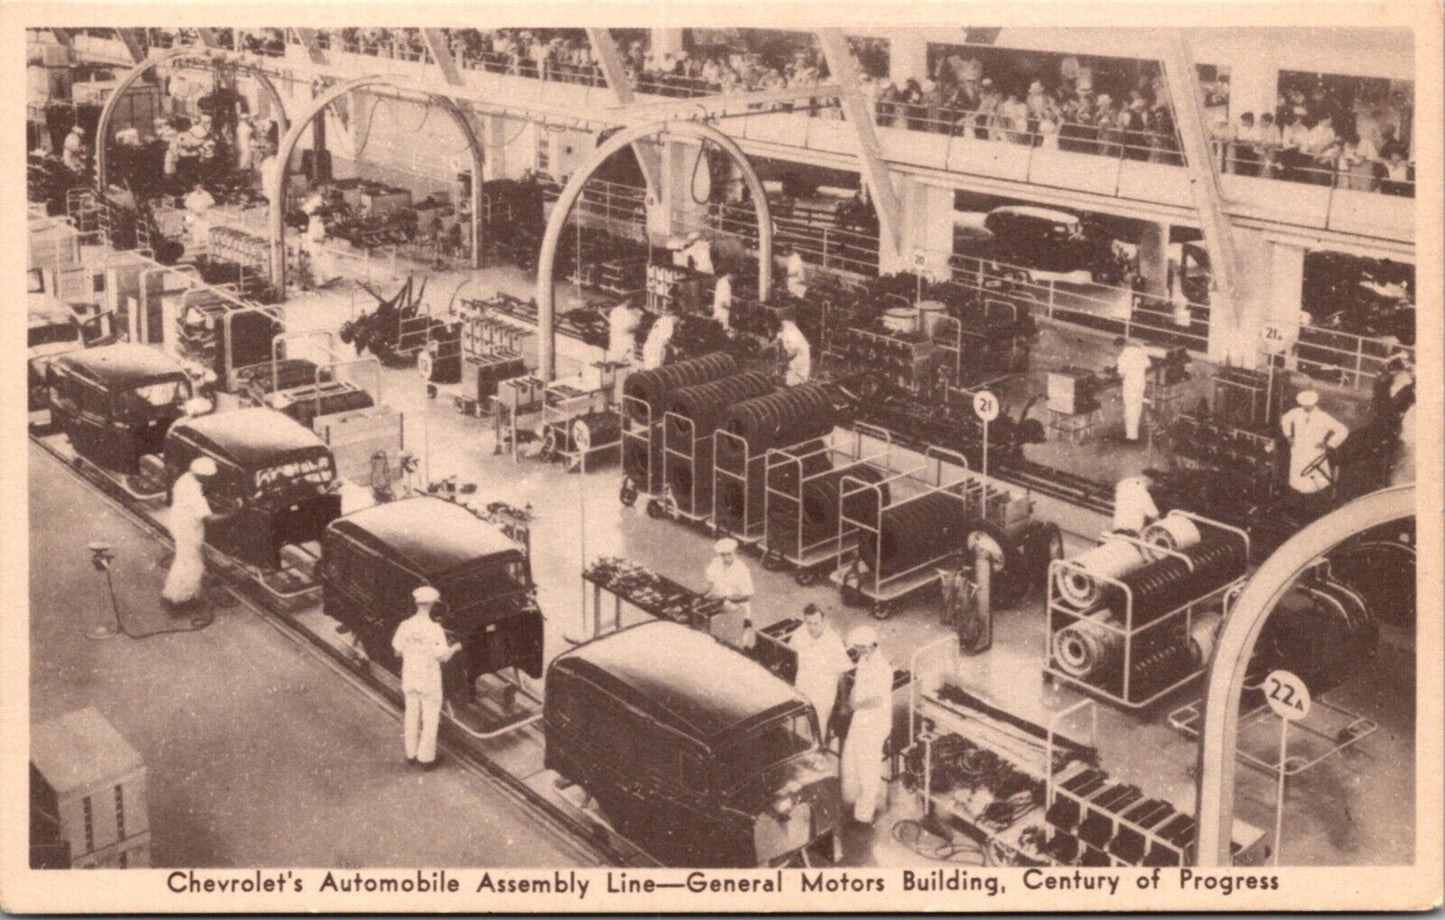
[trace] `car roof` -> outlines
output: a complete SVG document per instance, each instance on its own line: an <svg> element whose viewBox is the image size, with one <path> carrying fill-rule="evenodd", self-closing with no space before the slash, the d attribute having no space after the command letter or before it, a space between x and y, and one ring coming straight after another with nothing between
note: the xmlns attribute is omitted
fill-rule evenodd
<svg viewBox="0 0 1445 920"><path fill-rule="evenodd" d="M27 309L28 327L32 328L55 325L78 325L75 313L67 304L52 295L39 293L28 293L27 298Z"/></svg>
<svg viewBox="0 0 1445 920"><path fill-rule="evenodd" d="M55 363L81 374L104 386L122 386L165 377L186 377L185 370L181 364L157 348L133 343L119 343L68 353L55 359Z"/></svg>
<svg viewBox="0 0 1445 920"><path fill-rule="evenodd" d="M484 521L459 504L430 496L418 496L375 506L335 519L327 529L351 538L386 556L398 559L424 578L431 579L443 576L461 567L489 557L507 554L521 557L521 549L498 528Z"/></svg>
<svg viewBox="0 0 1445 920"><path fill-rule="evenodd" d="M1042 207L1026 205L1022 206L1005 206L993 209L985 218L985 226L988 220L996 215L1004 217L1024 217L1056 223L1062 223L1071 224L1080 222L1081 218L1070 212Z"/></svg>
<svg viewBox="0 0 1445 920"><path fill-rule="evenodd" d="M624 629L565 652L554 661L552 669L582 677L612 692L628 704L673 729L711 745L758 722L806 707L806 702L792 686L755 661L705 633L664 619Z"/></svg>
<svg viewBox="0 0 1445 920"><path fill-rule="evenodd" d="M169 436L186 436L209 452L247 469L251 469L282 461L299 454L313 455L331 452L319 436L286 414L270 408L257 407L224 411L178 421L170 429Z"/></svg>

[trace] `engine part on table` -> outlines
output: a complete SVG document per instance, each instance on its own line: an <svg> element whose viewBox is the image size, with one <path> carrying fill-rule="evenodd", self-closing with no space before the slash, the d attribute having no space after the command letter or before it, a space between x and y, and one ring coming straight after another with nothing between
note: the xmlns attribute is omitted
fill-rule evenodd
<svg viewBox="0 0 1445 920"><path fill-rule="evenodd" d="M1077 610L1089 610L1099 605L1106 597L1106 584L1101 578L1118 578L1145 565L1148 560L1139 546L1125 540L1109 539L1100 545L1071 558L1072 566L1060 568L1055 579L1055 589L1060 600Z"/></svg>
<svg viewBox="0 0 1445 920"><path fill-rule="evenodd" d="M1023 772L997 753L955 733L947 733L933 740L927 747L929 755L928 768L931 792L935 794L983 793L983 802L971 795L969 799L984 826L1001 829L1011 826L1024 814L1043 804L1045 791L1043 782ZM904 760L905 776L916 782L924 773L923 744L911 747Z"/></svg>
<svg viewBox="0 0 1445 920"><path fill-rule="evenodd" d="M1305 575L1279 602L1266 621L1256 646L1256 662L1264 669L1287 669L1298 675L1316 697L1346 682L1369 663L1378 641L1379 623L1373 611L1358 592L1329 576L1319 577Z"/></svg>
<svg viewBox="0 0 1445 920"><path fill-rule="evenodd" d="M1067 366L1057 371L1050 371L1047 376L1048 409L1066 415L1084 414L1098 410L1101 406L1097 395L1106 387L1100 377L1091 369Z"/></svg>
<svg viewBox="0 0 1445 920"><path fill-rule="evenodd" d="M936 343L916 331L901 332L879 331L857 327L848 327L835 332L830 345L831 351L849 366L881 378L891 386L911 393L932 385L945 354Z"/></svg>
<svg viewBox="0 0 1445 920"><path fill-rule="evenodd" d="M1212 415L1184 414L1175 421L1170 431L1172 448L1179 465L1231 470L1258 480L1255 490L1261 494L1275 481L1281 454L1278 448L1278 440L1273 432L1241 427Z"/></svg>
<svg viewBox="0 0 1445 920"><path fill-rule="evenodd" d="M822 384L806 383L733 405L726 414L721 428L740 439L746 445L748 457L761 457L770 449L826 436L834 429L837 419L830 391ZM741 469L744 458L738 454L742 446L735 438L718 439L717 451L718 461L731 470Z"/></svg>
<svg viewBox="0 0 1445 920"><path fill-rule="evenodd" d="M935 491L884 508L877 518L877 530L863 529L859 531L859 557L869 567L877 566L878 577L886 577L927 564L931 561L964 551L966 537L974 522L964 498L948 492Z"/></svg>
<svg viewBox="0 0 1445 920"><path fill-rule="evenodd" d="M726 413L732 406L772 392L775 388L768 376L755 372L744 372L704 383L675 390L664 402L665 411L681 418L669 420L671 428L668 435L677 444L684 444L686 437L701 438L710 436L721 424Z"/></svg>
<svg viewBox="0 0 1445 920"><path fill-rule="evenodd" d="M1416 522L1412 519L1378 526L1356 537L1332 551L1328 557L1331 577L1348 586L1361 596L1379 621L1394 626L1413 628L1416 620Z"/></svg>
<svg viewBox="0 0 1445 920"><path fill-rule="evenodd" d="M480 403L484 403L496 395L501 381L526 376L527 369L521 356L514 352L499 350L491 354L466 355L462 365L462 389L463 395Z"/></svg>
<svg viewBox="0 0 1445 920"><path fill-rule="evenodd" d="M1198 526L1189 517L1172 513L1150 524L1142 531L1141 538L1147 543L1173 550L1182 550L1195 546L1203 539Z"/></svg>
<svg viewBox="0 0 1445 920"><path fill-rule="evenodd" d="M669 396L681 388L693 386L737 374L738 370L736 362L730 355L715 353L668 364L656 369L635 371L628 375L624 384L624 395L647 405L651 410L651 421L658 424L662 421L664 405ZM646 423L648 419L641 416L635 406L630 406L628 411L639 414L633 420Z"/></svg>
<svg viewBox="0 0 1445 920"><path fill-rule="evenodd" d="M1191 360L1187 347L1181 346L1167 350L1163 357L1155 361L1153 370L1161 384L1165 386L1174 386L1188 381L1193 378L1189 371Z"/></svg>

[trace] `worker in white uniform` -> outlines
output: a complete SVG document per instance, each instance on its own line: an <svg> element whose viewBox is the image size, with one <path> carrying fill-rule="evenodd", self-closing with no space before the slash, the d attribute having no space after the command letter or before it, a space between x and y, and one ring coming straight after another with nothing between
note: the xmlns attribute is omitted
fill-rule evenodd
<svg viewBox="0 0 1445 920"><path fill-rule="evenodd" d="M854 820L870 825L874 819L882 783L883 748L892 730L892 667L878 647L878 637L874 628L864 625L849 632L847 646L859 653L849 705L852 714L842 750L840 779L843 802L852 804Z"/></svg>
<svg viewBox="0 0 1445 920"><path fill-rule="evenodd" d="M325 203L324 194L320 190L303 203L302 210L309 218L304 239L304 245L311 264L311 271L314 282L317 286L323 286L333 280L335 276L332 260L328 251L324 244L328 237L324 220L320 213Z"/></svg>
<svg viewBox="0 0 1445 920"><path fill-rule="evenodd" d="M733 299L732 292L732 272L725 270L719 274L715 287L712 311L712 318L719 323L724 330L730 329L730 319Z"/></svg>
<svg viewBox="0 0 1445 920"><path fill-rule="evenodd" d="M1140 535L1147 524L1159 518L1160 513L1149 490L1150 482L1145 475L1125 477L1117 482L1115 490L1112 529L1117 532L1124 532L1135 536Z"/></svg>
<svg viewBox="0 0 1445 920"><path fill-rule="evenodd" d="M404 748L408 763L430 768L436 764L436 738L443 696L442 665L462 649L459 644L449 644L442 626L432 618L432 611L440 596L435 588L421 585L412 592L416 612L398 626L392 640L393 651L402 661L401 680L405 702L404 725Z"/></svg>
<svg viewBox="0 0 1445 920"><path fill-rule="evenodd" d="M809 381L811 373L811 348L810 344L791 316L785 315L781 321L776 340L787 362L785 374L785 385L796 386Z"/></svg>
<svg viewBox="0 0 1445 920"><path fill-rule="evenodd" d="M1136 342L1124 340L1115 365L1122 380L1122 394L1124 410L1125 436L1128 441L1137 441L1143 409L1147 378L1151 362L1147 352Z"/></svg>
<svg viewBox="0 0 1445 920"><path fill-rule="evenodd" d="M203 456L192 460L187 471L177 478L172 488L172 498L168 529L173 541L173 559L162 590L162 601L172 609L188 607L201 600L205 566L204 559L205 523L216 517L204 492L202 481L217 474L217 465L212 458Z"/></svg>
<svg viewBox="0 0 1445 920"><path fill-rule="evenodd" d="M826 742L841 676L853 667L843 642L834 629L825 622L824 613L817 605L809 603L805 608L803 615L804 627L795 630L788 642L797 655L795 686L813 706L817 714L820 742Z"/></svg>
<svg viewBox="0 0 1445 920"><path fill-rule="evenodd" d="M795 248L791 248L785 262L786 282L788 293L796 297L805 297L807 290L805 264L799 251Z"/></svg>
<svg viewBox="0 0 1445 920"><path fill-rule="evenodd" d="M705 570L705 596L723 600L722 613L712 618L710 629L713 635L731 645L746 647L745 639L752 633L750 601L754 591L751 575L745 564L737 559L737 542L729 537L717 541L714 548L715 556Z"/></svg>
<svg viewBox="0 0 1445 920"><path fill-rule="evenodd" d="M81 126L75 125L64 140L62 148L62 163L70 171L77 174L85 173L88 153L85 138L86 132Z"/></svg>
<svg viewBox="0 0 1445 920"><path fill-rule="evenodd" d="M205 247L209 241L210 219L208 213L215 205L217 200L198 181L182 201L186 214L185 219L191 244L195 248Z"/></svg>
<svg viewBox="0 0 1445 920"><path fill-rule="evenodd" d="M606 361L618 364L629 364L633 361L636 344L636 333L642 314L630 301L625 300L618 303L608 314L609 334Z"/></svg>
<svg viewBox="0 0 1445 920"><path fill-rule="evenodd" d="M711 249L711 242L699 233L694 232L685 239L679 252L677 261L680 265L704 274L712 274L714 270Z"/></svg>
<svg viewBox="0 0 1445 920"><path fill-rule="evenodd" d="M654 322L644 343L642 351L642 369L653 370L661 367L666 359L668 346L675 331L676 315L667 312Z"/></svg>
<svg viewBox="0 0 1445 920"><path fill-rule="evenodd" d="M1340 446L1349 434L1348 427L1318 407L1319 393L1313 390L1304 390L1296 396L1297 406L1281 416L1281 428L1290 445L1289 487L1301 495L1313 495L1329 487L1333 478L1327 462L1312 470L1306 471L1322 455Z"/></svg>

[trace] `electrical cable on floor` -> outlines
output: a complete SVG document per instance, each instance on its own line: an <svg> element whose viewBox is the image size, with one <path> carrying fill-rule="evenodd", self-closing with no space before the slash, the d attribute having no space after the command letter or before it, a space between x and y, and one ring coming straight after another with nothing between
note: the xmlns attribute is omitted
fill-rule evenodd
<svg viewBox="0 0 1445 920"><path fill-rule="evenodd" d="M892 837L899 843L916 854L932 860L980 866L987 865L983 849L972 842L954 843L926 826L923 822L915 819L901 819L892 826Z"/></svg>
<svg viewBox="0 0 1445 920"><path fill-rule="evenodd" d="M209 627L214 621L214 617L208 614L196 614L189 619L189 626L158 629L141 633L134 633L129 630L121 616L110 567L107 565L104 570L112 605L113 618L120 633L133 640L140 640L168 634L196 632ZM235 604L234 599L230 599L230 606Z"/></svg>

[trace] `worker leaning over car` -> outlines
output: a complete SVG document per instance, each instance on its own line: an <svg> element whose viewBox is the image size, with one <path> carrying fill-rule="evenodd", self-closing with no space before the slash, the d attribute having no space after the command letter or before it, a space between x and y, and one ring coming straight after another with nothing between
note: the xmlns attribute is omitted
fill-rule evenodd
<svg viewBox="0 0 1445 920"><path fill-rule="evenodd" d="M187 471L181 474L173 484L171 510L167 526L173 541L173 560L162 590L162 602L174 611L184 609L200 603L205 569L204 554L205 524L216 517L204 492L202 481L216 475L218 469L214 460L203 456L192 460Z"/></svg>
<svg viewBox="0 0 1445 920"><path fill-rule="evenodd" d="M785 382L786 386L795 386L808 382L811 375L811 347L806 337L797 326L795 317L785 313L782 318L776 340L786 360Z"/></svg>
<svg viewBox="0 0 1445 920"><path fill-rule="evenodd" d="M431 616L440 596L435 588L424 585L413 590L415 613L399 625L392 639L393 650L402 660L401 679L405 702L404 729L404 748L408 763L430 769L437 763L436 741L442 698L442 664L462 649L460 644L448 643L444 629Z"/></svg>

